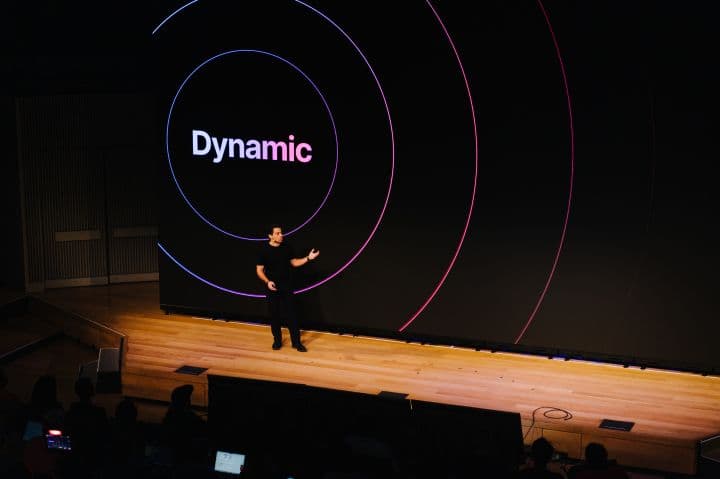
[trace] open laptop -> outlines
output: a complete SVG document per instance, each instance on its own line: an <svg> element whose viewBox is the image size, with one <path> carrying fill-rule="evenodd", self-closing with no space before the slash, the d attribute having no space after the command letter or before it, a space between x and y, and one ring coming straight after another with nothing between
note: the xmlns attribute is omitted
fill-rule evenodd
<svg viewBox="0 0 720 479"><path fill-rule="evenodd" d="M214 470L218 477L227 478L240 478L245 464L245 455L240 453L230 452L218 450L215 456Z"/></svg>

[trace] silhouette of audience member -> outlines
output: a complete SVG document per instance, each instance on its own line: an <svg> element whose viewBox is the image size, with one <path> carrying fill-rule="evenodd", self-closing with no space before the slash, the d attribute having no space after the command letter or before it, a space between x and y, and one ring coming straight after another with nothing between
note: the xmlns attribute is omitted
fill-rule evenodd
<svg viewBox="0 0 720 479"><path fill-rule="evenodd" d="M11 438L12 433L16 433L20 432L18 427L24 428L25 422L25 414L22 403L17 396L7 390L8 379L3 369L0 367L0 444L5 445Z"/></svg>
<svg viewBox="0 0 720 479"><path fill-rule="evenodd" d="M519 472L518 477L521 479L564 479L562 475L548 470L547 465L550 461L555 450L549 441L541 437L532 443L530 457L532 461L532 466Z"/></svg>
<svg viewBox="0 0 720 479"><path fill-rule="evenodd" d="M0 465L0 476L4 479L31 479L33 477L28 469L24 466L22 462L14 462L10 464L4 464Z"/></svg>
<svg viewBox="0 0 720 479"><path fill-rule="evenodd" d="M101 407L95 405L92 401L94 394L94 387L90 378L82 377L75 382L75 392L79 400L72 403L66 415L65 420L66 429L71 438L73 455L84 463L92 466L101 464L102 456L104 452L103 445L107 443L108 422L105 410Z"/></svg>
<svg viewBox="0 0 720 479"><path fill-rule="evenodd" d="M162 433L165 443L171 450L174 464L186 464L204 460L207 451L201 446L207 443L206 423L191 409L191 397L193 390L193 385L183 385L174 389L171 395L171 401L162 423Z"/></svg>
<svg viewBox="0 0 720 479"><path fill-rule="evenodd" d="M22 407L22 403L16 395L7 390L8 380L7 376L2 368L0 368L0 427L3 427L5 422L11 417L17 414Z"/></svg>
<svg viewBox="0 0 720 479"><path fill-rule="evenodd" d="M140 466L144 457L145 445L144 435L141 426L137 421L138 411L133 401L129 398L125 398L117 404L115 412L115 417L111 424L111 449L110 456L114 465Z"/></svg>
<svg viewBox="0 0 720 479"><path fill-rule="evenodd" d="M8 379L3 369L0 368L0 475L3 479L30 478L30 473L23 463L23 437L26 421L22 402L14 394L7 390Z"/></svg>
<svg viewBox="0 0 720 479"><path fill-rule="evenodd" d="M29 426L33 423L39 423L38 430L43 431L50 429L62 429L64 422L64 411L61 404L57 399L57 385L55 377L51 375L43 375L37 379L33 386L30 403L27 408L27 420L25 426ZM47 450L44 436L40 433L26 439L23 450L23 463L33 477L51 474L55 469L57 459L56 455Z"/></svg>
<svg viewBox="0 0 720 479"><path fill-rule="evenodd" d="M608 452L602 444L596 443L589 443L585 450L585 463L574 466L569 470L568 475L569 479L628 479L629 477L626 472L612 461L608 461Z"/></svg>
<svg viewBox="0 0 720 479"><path fill-rule="evenodd" d="M57 399L57 384L54 375L43 375L37 379L33 387L28 413L31 419L41 421L48 428L62 428L64 421L64 411L62 405Z"/></svg>

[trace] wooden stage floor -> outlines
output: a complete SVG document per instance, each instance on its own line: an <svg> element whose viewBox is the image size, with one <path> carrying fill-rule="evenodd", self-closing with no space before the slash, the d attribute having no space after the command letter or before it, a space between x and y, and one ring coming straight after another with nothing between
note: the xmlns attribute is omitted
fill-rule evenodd
<svg viewBox="0 0 720 479"><path fill-rule="evenodd" d="M195 384L194 405L207 406L207 377L183 375L173 372L182 365L201 366L211 374L289 382L374 394L384 391L406 393L412 399L521 413L526 444L543 435L572 458L580 458L587 442L602 442L620 465L692 474L696 469L699 441L720 433L720 377L575 361L558 361L542 357L417 344L304 330L303 340L310 352L301 354L290 347L286 329L284 347L278 351L270 350L272 339L268 326L164 314L159 308L158 283L132 284L50 290L39 296L42 300L119 331L127 336L122 376L124 395L168 401L172 388L185 383ZM635 422L632 432L623 432L597 428L603 418ZM548 412L540 407L557 408L570 412L573 418L565 420L560 412Z"/></svg>

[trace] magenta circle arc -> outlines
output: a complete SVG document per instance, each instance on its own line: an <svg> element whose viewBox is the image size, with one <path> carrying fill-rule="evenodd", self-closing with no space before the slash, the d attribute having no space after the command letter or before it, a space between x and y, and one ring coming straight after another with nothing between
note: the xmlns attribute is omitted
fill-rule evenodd
<svg viewBox="0 0 720 479"><path fill-rule="evenodd" d="M332 191L337 173L339 161L339 150L337 129L335 123L334 117L327 101L318 87L303 70L283 57L263 50L245 49L238 49L220 53L205 60L192 71L182 82L173 99L167 117L165 138L166 154L171 175L180 195L193 212L205 223L219 232L236 239L250 241L265 241L268 237L250 237L231 232L218 226L209 219L199 210L187 196L181 186L173 167L169 144L170 126L174 109L178 99L186 84L197 72L210 63L228 55L237 54L258 54L268 56L284 63L302 75L318 94L326 110L331 123L335 142L335 164L329 187L317 208L299 225L290 228L286 235L289 236L303 228L318 214L325 204Z"/></svg>
<svg viewBox="0 0 720 479"><path fill-rule="evenodd" d="M452 38L443 21L430 1L426 0L426 2L440 26L452 50L457 62L464 82L469 104L473 128L474 142L474 163L475 167L474 171L471 198L466 219L459 241L451 260L441 278L425 301L399 328L398 332L402 333L416 320L433 300L443 285L454 266L465 241L474 209L476 194L479 169L478 134L477 127L476 114L469 81L458 51Z"/></svg>
<svg viewBox="0 0 720 479"><path fill-rule="evenodd" d="M299 0L293 0L299 5L306 7L332 25L352 46L361 58L369 70L378 89L387 117L391 146L391 169L387 192L378 218L370 233L360 247L347 262L334 272L323 279L303 288L296 290L295 294L306 292L322 285L340 274L356 260L368 245L376 233L383 219L387 209L392 190L395 170L395 137L392 119L387 99L379 79L368 59L356 43L344 30L325 14L313 7ZM250 293L223 287L208 280L193 272L173 256L168 250L158 243L162 252L191 276L216 289L232 294L249 297L265 297L265 295ZM176 10L162 21L153 31L153 35L159 31L172 17L191 5L199 2L199 0L192 0Z"/></svg>
<svg viewBox="0 0 720 479"><path fill-rule="evenodd" d="M514 344L518 344L533 321L543 302L555 274L566 238L573 195L575 158L573 115L572 106L565 66L553 28L546 10L541 0L536 0L543 15L549 30L560 66L567 105L569 121L570 153L570 170L569 189L563 225L558 246L554 258L552 266L543 288L529 317L515 341ZM466 223L458 246L445 273L427 299L415 313L397 331L402 332L411 325L426 308L439 291L456 261L468 230L474 205L478 171L478 145L477 126L474 107L469 82L459 55L453 41L442 20L429 0L425 1L440 24L453 50L463 77L466 87L472 114L475 142L475 172L473 193Z"/></svg>
<svg viewBox="0 0 720 479"><path fill-rule="evenodd" d="M548 14L541 0L537 0L538 6L546 22L553 44L560 68L567 105L569 128L570 154L570 171L568 195L563 225L557 249L546 281L533 309L523 327L513 343L518 344L521 340L533 322L544 300L556 272L567 234L572 203L574 184L575 152L575 145L573 113L571 97L565 65L557 39Z"/></svg>

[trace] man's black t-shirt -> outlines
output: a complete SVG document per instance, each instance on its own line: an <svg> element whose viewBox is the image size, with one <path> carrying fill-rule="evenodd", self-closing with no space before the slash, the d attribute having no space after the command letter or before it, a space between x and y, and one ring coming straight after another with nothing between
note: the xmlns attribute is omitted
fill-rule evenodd
<svg viewBox="0 0 720 479"><path fill-rule="evenodd" d="M265 274L269 280L274 282L279 291L287 291L291 289L292 269L290 261L294 257L294 253L291 247L283 242L277 246L271 246L268 241L261 250L258 259L258 265L263 265Z"/></svg>

